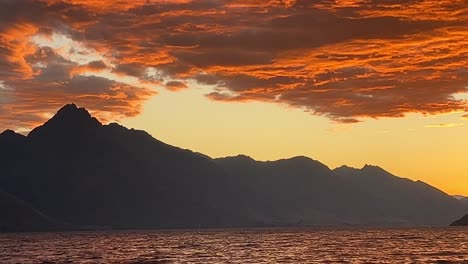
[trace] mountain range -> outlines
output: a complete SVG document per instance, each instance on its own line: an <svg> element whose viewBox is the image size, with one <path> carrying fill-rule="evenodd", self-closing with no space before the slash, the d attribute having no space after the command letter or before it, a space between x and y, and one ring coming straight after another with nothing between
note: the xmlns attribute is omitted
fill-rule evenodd
<svg viewBox="0 0 468 264"><path fill-rule="evenodd" d="M243 155L214 159L202 154L168 145L154 138L146 132L127 128L115 123L103 125L86 110L70 103L61 109L43 125L33 129L26 137L8 129L0 135L0 230L12 231L46 230L89 226L119 229L263 227L280 226L338 226L349 225L394 226L447 225L467 212L468 205L425 183L397 177L379 167L367 165L360 170L344 166L333 170L318 161L305 157L297 157L275 161L261 162Z"/></svg>

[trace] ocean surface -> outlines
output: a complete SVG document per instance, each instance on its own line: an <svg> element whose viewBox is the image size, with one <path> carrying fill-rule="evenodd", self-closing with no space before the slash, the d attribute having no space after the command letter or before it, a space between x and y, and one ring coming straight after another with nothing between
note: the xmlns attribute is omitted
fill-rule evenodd
<svg viewBox="0 0 468 264"><path fill-rule="evenodd" d="M379 229L291 229L205 230L149 231L41 233L0 234L0 263L145 263L468 263L468 228L455 228Z"/></svg>

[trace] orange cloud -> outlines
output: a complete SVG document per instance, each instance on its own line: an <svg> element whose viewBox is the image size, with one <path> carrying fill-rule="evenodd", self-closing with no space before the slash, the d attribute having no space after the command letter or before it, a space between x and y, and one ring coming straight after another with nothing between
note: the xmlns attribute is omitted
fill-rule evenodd
<svg viewBox="0 0 468 264"><path fill-rule="evenodd" d="M82 106L92 110L96 115L104 120L116 120L124 117L135 116L139 114L141 110L141 104L155 93L145 88L139 88L109 80L105 78L93 76L76 76L69 80L56 83L43 83L31 81L25 82L13 82L12 84L16 89L12 95L13 99L10 103L5 103L0 105L0 127L26 128L30 128L39 124L46 120L49 116L48 115L68 102L75 102Z"/></svg>
<svg viewBox="0 0 468 264"><path fill-rule="evenodd" d="M101 71L107 69L107 65L102 61L93 61L85 65L80 65L76 67L71 70L71 75L78 75L83 73L92 72L96 72Z"/></svg>
<svg viewBox="0 0 468 264"><path fill-rule="evenodd" d="M0 53L0 69L3 68L3 72L2 77L15 79L19 78L24 79L31 78L34 73L32 67L27 63L26 58L28 56L35 53L36 47L30 43L29 44L28 38L38 32L38 27L32 24L26 23L16 23L2 30L0 40L0 48L4 51Z"/></svg>
<svg viewBox="0 0 468 264"><path fill-rule="evenodd" d="M12 111L12 100L24 100L23 108L36 96L37 100L55 102L56 94L87 100L79 103L84 106L92 105L92 110L106 112L115 111L116 117L132 115L138 112L133 110L155 92L138 84L164 84L170 90L187 89L185 81L193 81L212 87L213 91L206 95L211 99L228 102L265 101L303 109L313 114L326 116L337 122L346 123L360 122L363 118L402 117L409 113L435 114L467 109L467 102L452 95L468 92L468 7L464 0L422 1L362 1L358 0L330 1L283 0L177 1L139 0L135 1L31 0L29 5L19 9L15 0L0 3L0 17L2 38L0 42L0 78L10 89L1 104L3 111ZM81 78L103 71L119 76L121 81L103 73L98 77L108 80L112 85L96 80L93 87L80 89L74 85ZM34 34L67 36L53 40L67 45L32 42L30 37ZM116 107L104 107L105 104L92 104L93 100L103 100ZM58 84L75 88L57 91ZM127 96L131 106L122 104L122 100ZM135 80L133 85L123 81L129 79ZM18 114L19 119L29 119Z"/></svg>
<svg viewBox="0 0 468 264"><path fill-rule="evenodd" d="M165 85L167 89L173 91L177 91L182 90L188 88L188 87L184 82L176 81L170 81L165 84Z"/></svg>

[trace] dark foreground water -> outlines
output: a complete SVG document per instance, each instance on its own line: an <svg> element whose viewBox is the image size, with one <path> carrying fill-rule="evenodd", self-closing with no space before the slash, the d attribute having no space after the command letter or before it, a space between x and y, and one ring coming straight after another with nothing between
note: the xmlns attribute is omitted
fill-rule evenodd
<svg viewBox="0 0 468 264"><path fill-rule="evenodd" d="M56 233L0 234L0 263L208 263L369 263L468 263L468 228L422 228L418 229L292 229L288 230L272 229L250 230L176 231L163 231Z"/></svg>

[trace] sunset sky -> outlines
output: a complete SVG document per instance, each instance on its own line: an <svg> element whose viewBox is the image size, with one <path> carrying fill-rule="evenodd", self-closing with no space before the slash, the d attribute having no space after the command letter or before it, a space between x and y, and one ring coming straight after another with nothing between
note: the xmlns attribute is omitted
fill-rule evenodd
<svg viewBox="0 0 468 264"><path fill-rule="evenodd" d="M316 159L333 168L345 164L355 167L371 164L380 166L397 175L427 182L451 194L468 195L468 4L466 0L196 0L134 0L130 1L76 0L0 0L0 131L9 128L24 133L48 119L63 105L72 102L88 109L105 123L117 121L127 126L145 130L164 142L217 157L244 154L259 160L271 160L303 155Z"/></svg>

